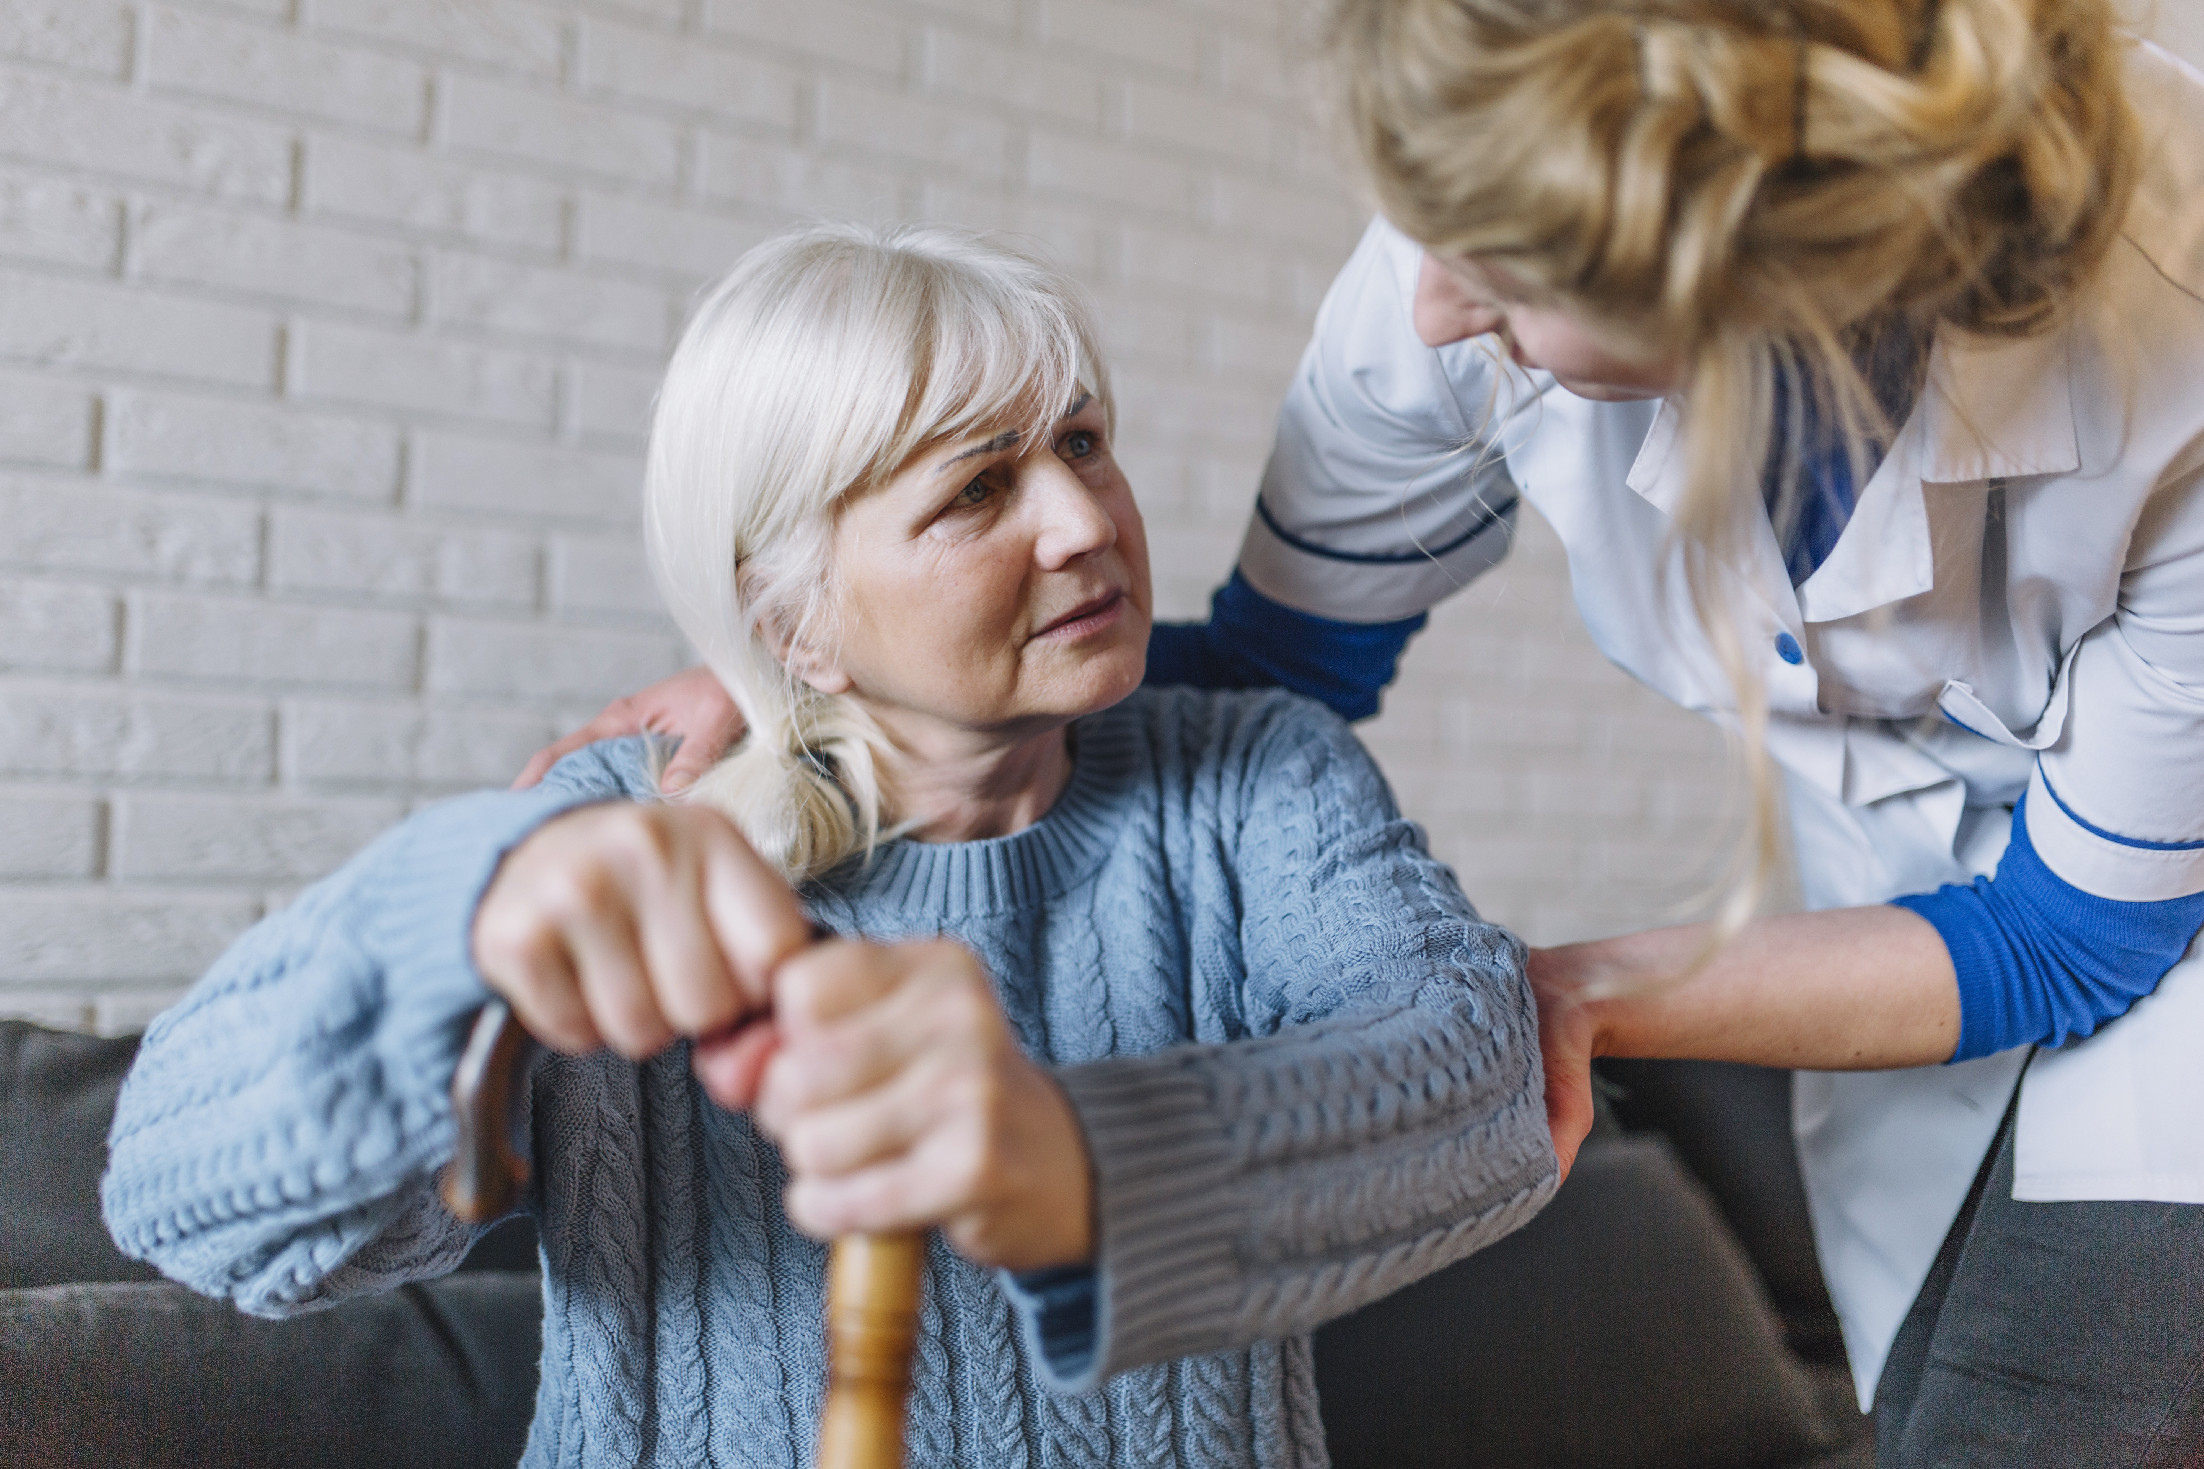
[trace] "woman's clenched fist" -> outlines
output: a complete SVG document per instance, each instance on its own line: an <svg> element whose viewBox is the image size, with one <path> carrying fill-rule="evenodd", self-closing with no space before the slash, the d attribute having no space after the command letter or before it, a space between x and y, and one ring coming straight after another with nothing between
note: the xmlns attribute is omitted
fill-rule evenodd
<svg viewBox="0 0 2204 1469"><path fill-rule="evenodd" d="M700 807L610 802L569 812L543 825L506 856L477 910L472 937L473 958L488 985L507 1000L528 1032L556 1050L579 1054L604 1045L631 1059L648 1058L679 1037L714 1038L725 1052L724 1036L766 1009L774 968L810 940L809 922L785 881L753 853L726 817ZM722 1105L746 1105L748 1087L739 1080L714 1076L700 1054L699 1075Z"/></svg>

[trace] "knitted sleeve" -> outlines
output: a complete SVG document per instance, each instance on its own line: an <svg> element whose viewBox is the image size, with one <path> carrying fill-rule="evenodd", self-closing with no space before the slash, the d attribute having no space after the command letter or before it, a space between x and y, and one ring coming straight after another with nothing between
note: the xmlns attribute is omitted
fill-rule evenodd
<svg viewBox="0 0 2204 1469"><path fill-rule="evenodd" d="M1236 846L1246 1039L1101 1060L1057 1073L1082 1121L1096 1170L1099 1225L1095 1346L1083 1374L1051 1385L1073 1391L1129 1366L1307 1331L1491 1243L1527 1220L1553 1192L1557 1171L1545 1117L1534 1008L1517 939L1478 918L1448 870L1428 854L1420 828L1401 819L1374 763L1340 720L1302 699L1273 694L1249 703L1225 779L1238 785Z"/></svg>
<svg viewBox="0 0 2204 1469"><path fill-rule="evenodd" d="M547 820L576 806L649 790L642 741L631 739L576 752L533 791L476 793L427 806L238 939L182 1001L152 1024L120 1093L101 1192L105 1222L122 1250L185 1284L261 1316L290 1314L455 1267L474 1235L440 1206L432 1181L454 1146L448 1089L471 1015L489 996L470 959L473 912L504 854Z"/></svg>

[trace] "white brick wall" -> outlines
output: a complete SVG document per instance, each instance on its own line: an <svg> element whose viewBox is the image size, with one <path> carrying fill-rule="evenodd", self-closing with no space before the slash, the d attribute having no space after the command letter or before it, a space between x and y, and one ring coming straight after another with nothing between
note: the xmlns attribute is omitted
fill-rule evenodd
<svg viewBox="0 0 2204 1469"><path fill-rule="evenodd" d="M421 798L504 779L541 740L682 657L652 598L632 537L640 442L657 367L695 287L757 239L800 217L933 218L1027 232L1093 287L1114 345L1126 457L1152 522L1164 610L1192 613L1230 562L1283 384L1318 298L1359 227L1314 113L1301 0L0 0L0 1012L113 1029L140 1025L243 926ZM1440 613L1371 741L1486 910L1547 939L1659 917L1698 851L1723 782L1714 740L1603 665L1574 624L1552 538L1531 524L1516 562Z"/></svg>

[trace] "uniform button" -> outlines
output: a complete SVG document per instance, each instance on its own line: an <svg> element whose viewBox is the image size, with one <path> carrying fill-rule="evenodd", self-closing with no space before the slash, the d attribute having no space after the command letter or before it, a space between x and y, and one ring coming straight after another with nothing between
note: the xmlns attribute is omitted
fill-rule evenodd
<svg viewBox="0 0 2204 1469"><path fill-rule="evenodd" d="M1793 665L1803 664L1804 654L1799 642L1787 631L1779 634L1775 640L1775 651L1784 662Z"/></svg>

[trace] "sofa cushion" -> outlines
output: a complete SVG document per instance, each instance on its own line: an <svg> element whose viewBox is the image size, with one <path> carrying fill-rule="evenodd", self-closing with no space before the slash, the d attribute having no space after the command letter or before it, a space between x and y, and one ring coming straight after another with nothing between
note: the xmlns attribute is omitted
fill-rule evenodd
<svg viewBox="0 0 2204 1469"><path fill-rule="evenodd" d="M0 1463L15 1469L194 1469L217 1464L233 1469L408 1469L509 1468L520 1456L532 1410L539 1348L540 1286L533 1274L486 1272L451 1277L278 1322L258 1319L169 1283L92 1284L0 1291Z"/></svg>
<svg viewBox="0 0 2204 1469"><path fill-rule="evenodd" d="M1596 1065L1613 1089L1613 1107L1622 1126L1632 1132L1657 1131L1674 1149L1680 1162L1705 1187L1769 1290L1792 1350L1811 1362L1846 1367L1840 1328L1820 1268L1792 1132L1792 1073L1733 1063L1605 1058Z"/></svg>
<svg viewBox="0 0 2204 1469"><path fill-rule="evenodd" d="M1831 1452L1858 1433L1849 1405L1833 1416L1830 1385L1790 1354L1756 1274L1707 1197L1661 1141L1634 1138L1588 1147L1549 1207L1521 1230L1482 1252L1318 1331L1315 1344L1319 1397L1335 1469L1531 1469L1598 1464L1604 1469L1726 1469L1797 1464Z"/></svg>
<svg viewBox="0 0 2204 1469"><path fill-rule="evenodd" d="M78 1282L145 1281L158 1278L153 1268L124 1257L110 1241L99 1214L98 1181L107 1161L107 1134L121 1080L137 1050L136 1037L110 1039L49 1030L24 1021L0 1021L0 1180L0 1289Z"/></svg>

